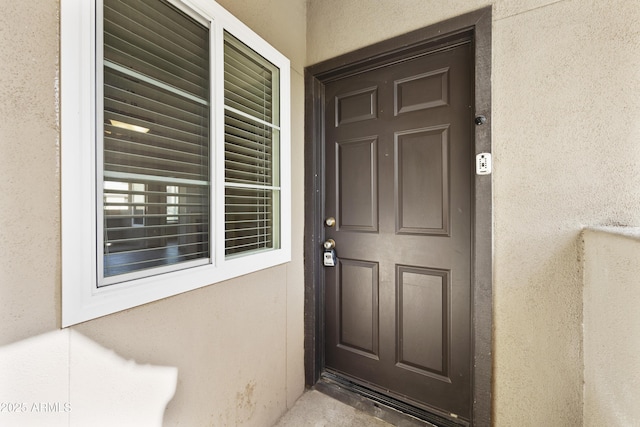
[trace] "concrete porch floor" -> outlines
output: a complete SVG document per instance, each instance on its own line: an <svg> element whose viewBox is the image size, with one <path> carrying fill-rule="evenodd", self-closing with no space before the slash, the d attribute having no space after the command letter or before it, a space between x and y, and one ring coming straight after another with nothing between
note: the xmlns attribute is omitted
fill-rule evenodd
<svg viewBox="0 0 640 427"><path fill-rule="evenodd" d="M394 425L386 422L339 401L316 390L309 390L302 395L294 405L274 426L275 427L351 427L390 427Z"/></svg>
<svg viewBox="0 0 640 427"><path fill-rule="evenodd" d="M392 426L399 427L436 427L435 425L406 414L402 413L363 397L347 391L339 387L334 387L324 382L318 382L314 388L305 392L294 405L273 427L388 427Z"/></svg>

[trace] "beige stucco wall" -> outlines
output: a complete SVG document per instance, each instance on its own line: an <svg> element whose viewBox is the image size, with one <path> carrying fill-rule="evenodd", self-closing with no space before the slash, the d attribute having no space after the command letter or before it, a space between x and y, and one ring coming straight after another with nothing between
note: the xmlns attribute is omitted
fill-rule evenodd
<svg viewBox="0 0 640 427"><path fill-rule="evenodd" d="M488 5L493 4L492 88L493 104L492 119L494 166L493 181L494 233L494 367L493 406L495 426L582 426L583 384L582 317L582 287L580 233L584 226L615 224L640 225L640 96L640 10L637 3L625 0L599 1L569 0L471 0L449 1L424 0L326 0L309 2L307 43L309 64Z"/></svg>
<svg viewBox="0 0 640 427"><path fill-rule="evenodd" d="M293 261L287 264L95 320L60 332L60 144L58 123L59 1L43 0L36 2L4 2L0 22L0 129L0 344L0 388L0 400L21 399L75 403L75 411L48 419L47 425L67 425L69 418L76 425L83 400L77 381L88 369L81 356L92 343L121 358L142 366L151 365L177 369L177 388L164 416L164 425L219 425L266 426L274 422L304 391L303 340L303 107L303 68L305 60L306 8L305 0L224 0L223 5L291 59L292 83ZM34 370L41 362L50 376L27 385L34 377L14 374ZM95 384L108 383L109 371L96 368ZM38 349L39 356L26 358L15 357L25 348Z"/></svg>
<svg viewBox="0 0 640 427"><path fill-rule="evenodd" d="M592 229L584 231L584 374L584 425L588 427L611 426L631 426L640 425L640 356L640 311L637 306L640 299L640 228L616 228Z"/></svg>
<svg viewBox="0 0 640 427"><path fill-rule="evenodd" d="M582 425L583 402L590 394L583 387L582 312L582 277L579 232L585 226L619 223L640 226L640 99L637 95L640 84L640 8L630 1L526 0L376 0L321 0L305 3L301 0L227 0L219 2L292 59L293 167L293 260L290 264L102 318L73 328L73 333L56 332L60 326L59 133L57 117L58 1L44 0L37 2L6 2L0 20L0 218L0 352L31 339L50 344L41 356L49 361L47 372L67 390L66 396L52 394L46 399L69 400L73 374L84 338L137 363L178 368L177 390L165 414L165 425L268 425L303 391L302 266L303 211L303 66L493 3L493 79L494 225L494 420L498 426ZM0 391L4 400L12 396L7 373L15 367L1 366ZM305 7L308 11L307 43L305 48ZM49 333L62 335L51 342Z"/></svg>

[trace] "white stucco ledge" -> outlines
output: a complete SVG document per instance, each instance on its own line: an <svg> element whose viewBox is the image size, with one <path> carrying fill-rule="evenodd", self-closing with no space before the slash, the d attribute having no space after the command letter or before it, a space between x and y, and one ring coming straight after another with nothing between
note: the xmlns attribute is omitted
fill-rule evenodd
<svg viewBox="0 0 640 427"><path fill-rule="evenodd" d="M640 227L599 227L586 229L583 233L583 311L584 397L583 416L585 427L640 425L640 370L640 279Z"/></svg>
<svg viewBox="0 0 640 427"><path fill-rule="evenodd" d="M601 233L614 235L634 239L640 241L640 227L620 226L599 226L597 227L588 227L584 229L583 234L587 234L591 232L596 233Z"/></svg>

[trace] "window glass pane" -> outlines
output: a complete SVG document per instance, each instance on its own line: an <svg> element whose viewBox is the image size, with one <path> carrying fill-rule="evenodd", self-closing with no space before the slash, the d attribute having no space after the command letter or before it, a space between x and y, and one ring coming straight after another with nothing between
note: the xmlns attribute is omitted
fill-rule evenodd
<svg viewBox="0 0 640 427"><path fill-rule="evenodd" d="M274 131L271 126L251 120L232 111L226 111L225 118L225 179L227 183L235 182L244 184L265 185L272 185L274 181L272 160L278 161L273 158L273 150L274 136Z"/></svg>
<svg viewBox="0 0 640 427"><path fill-rule="evenodd" d="M179 219L179 195L178 197L179 190L179 186L167 186L167 192L174 195L167 196L167 223L177 223Z"/></svg>
<svg viewBox="0 0 640 427"><path fill-rule="evenodd" d="M167 265L182 268L178 263L209 258L210 151L209 130L209 40L208 29L166 2L154 0L104 0L104 58L103 171L104 175L103 196L103 274L105 278Z"/></svg>
<svg viewBox="0 0 640 427"><path fill-rule="evenodd" d="M104 0L104 55L106 60L136 71L157 81L164 82L203 99L207 99L209 84L209 56L208 29L164 1L154 0Z"/></svg>
<svg viewBox="0 0 640 427"><path fill-rule="evenodd" d="M225 91L225 254L229 256L264 250L279 248L280 179L279 174L279 69L229 34L225 32L224 53Z"/></svg>
<svg viewBox="0 0 640 427"><path fill-rule="evenodd" d="M231 255L251 251L274 248L273 236L274 202L274 191L264 189L251 189L227 187L225 194L226 218L225 248L227 255Z"/></svg>

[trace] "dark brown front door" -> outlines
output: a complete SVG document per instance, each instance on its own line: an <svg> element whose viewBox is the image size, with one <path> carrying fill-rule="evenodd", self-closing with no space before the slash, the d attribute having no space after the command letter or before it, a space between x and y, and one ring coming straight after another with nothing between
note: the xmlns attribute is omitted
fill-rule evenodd
<svg viewBox="0 0 640 427"><path fill-rule="evenodd" d="M471 299L473 167L473 52L470 43L330 82L325 85L325 159L326 175L325 214L336 219L335 226L326 226L326 238L336 242L337 263L335 267L325 267L325 366L327 370L404 402L462 420L471 419Z"/></svg>

